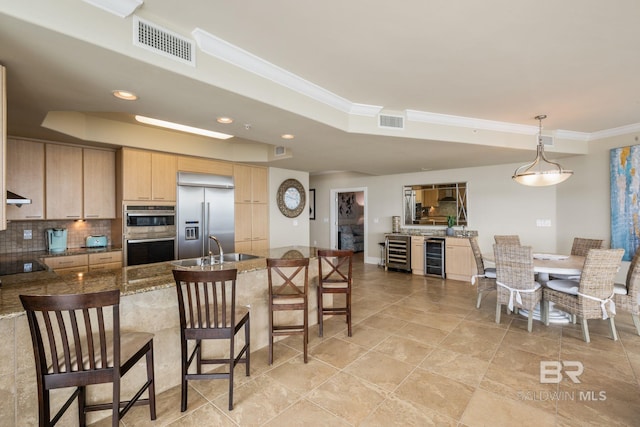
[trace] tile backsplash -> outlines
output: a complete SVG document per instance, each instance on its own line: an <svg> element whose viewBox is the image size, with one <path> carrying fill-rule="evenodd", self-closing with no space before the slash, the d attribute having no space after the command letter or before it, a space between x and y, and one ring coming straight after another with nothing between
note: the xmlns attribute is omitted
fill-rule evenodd
<svg viewBox="0 0 640 427"><path fill-rule="evenodd" d="M46 250L45 230L51 228L66 228L68 237L67 248L78 248L84 246L86 237L90 235L106 235L108 239L108 243L111 244L111 220L91 220L89 221L12 221L7 223L7 230L0 232L0 254L27 252ZM24 230L32 230L32 239L24 240Z"/></svg>

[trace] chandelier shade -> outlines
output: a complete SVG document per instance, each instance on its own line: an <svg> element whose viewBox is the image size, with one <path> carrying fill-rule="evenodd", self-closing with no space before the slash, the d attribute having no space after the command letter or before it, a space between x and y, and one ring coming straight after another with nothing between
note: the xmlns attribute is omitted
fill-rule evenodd
<svg viewBox="0 0 640 427"><path fill-rule="evenodd" d="M535 160L516 169L512 177L519 184L530 186L546 186L555 185L565 181L572 176L573 171L564 169L560 164L547 159L544 152L544 146L542 138L542 120L546 118L546 115L539 115L534 118L539 120L539 129L537 150L537 154Z"/></svg>

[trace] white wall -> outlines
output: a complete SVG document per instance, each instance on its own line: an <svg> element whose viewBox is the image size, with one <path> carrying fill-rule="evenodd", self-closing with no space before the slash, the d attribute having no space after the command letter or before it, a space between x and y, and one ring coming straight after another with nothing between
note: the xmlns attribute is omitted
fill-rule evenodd
<svg viewBox="0 0 640 427"><path fill-rule="evenodd" d="M274 248L288 246L309 246L310 233L309 228L309 216L308 212L309 194L309 176L307 172L302 172L276 168L269 168L269 192L270 198L269 203L270 247ZM302 214L295 218L289 218L284 216L278 208L276 197L280 184L285 180L291 178L296 179L304 186L306 193L305 209Z"/></svg>
<svg viewBox="0 0 640 427"><path fill-rule="evenodd" d="M378 243L384 241L383 235L391 231L391 218L395 215L402 216L403 185L456 182L468 182L468 229L479 231L479 244L483 252L491 252L494 234L519 234L523 243L534 247L536 251L566 253L570 251L574 237L602 238L610 245L610 191L609 152L611 148L637 144L640 138L636 133L590 142L589 154L562 159L561 163L566 168L574 170L574 176L560 185L548 187L528 187L517 184L511 179L513 172L520 164L501 165L485 167L381 176L365 176L357 174L330 174L308 177L303 173L272 168L271 192L274 196L281 181L290 177L296 177L308 188L316 189L316 219L309 221L302 214L297 227L280 214L274 202L271 208L272 221L271 238L273 247L294 244L306 244L310 241L319 247L330 247L330 224L331 190L343 188L367 188L367 246L365 250L366 262L375 263L379 255ZM626 261L617 276L617 281L624 281L628 265ZM551 227L537 227L536 219L551 219ZM302 235L304 228L309 229L309 236L305 243Z"/></svg>

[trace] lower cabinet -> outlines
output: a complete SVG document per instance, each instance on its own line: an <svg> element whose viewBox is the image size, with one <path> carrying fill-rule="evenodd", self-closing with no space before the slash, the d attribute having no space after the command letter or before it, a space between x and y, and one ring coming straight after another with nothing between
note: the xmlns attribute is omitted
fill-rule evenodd
<svg viewBox="0 0 640 427"><path fill-rule="evenodd" d="M411 265L412 273L418 275L424 275L424 236L411 236Z"/></svg>
<svg viewBox="0 0 640 427"><path fill-rule="evenodd" d="M448 279L471 282L471 278L474 274L475 262L469 240L468 238L446 237L445 259L446 277Z"/></svg>
<svg viewBox="0 0 640 427"><path fill-rule="evenodd" d="M84 254L60 256L46 257L42 260L49 268L58 273L85 273L89 271L105 270L107 269L122 268L122 251L116 251L104 252L89 254Z"/></svg>

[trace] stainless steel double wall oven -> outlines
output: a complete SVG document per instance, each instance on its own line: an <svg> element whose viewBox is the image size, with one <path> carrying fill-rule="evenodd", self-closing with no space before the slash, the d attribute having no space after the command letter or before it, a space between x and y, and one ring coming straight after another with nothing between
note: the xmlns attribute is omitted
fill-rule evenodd
<svg viewBox="0 0 640 427"><path fill-rule="evenodd" d="M123 245L125 266L136 265L173 260L177 258L176 229L176 205L151 205L133 204L124 206L124 240Z"/></svg>

